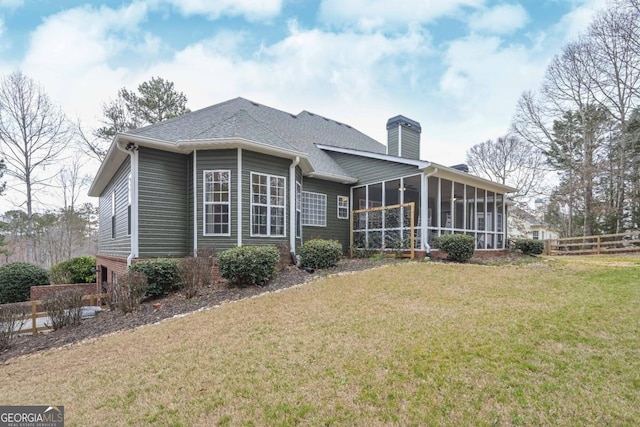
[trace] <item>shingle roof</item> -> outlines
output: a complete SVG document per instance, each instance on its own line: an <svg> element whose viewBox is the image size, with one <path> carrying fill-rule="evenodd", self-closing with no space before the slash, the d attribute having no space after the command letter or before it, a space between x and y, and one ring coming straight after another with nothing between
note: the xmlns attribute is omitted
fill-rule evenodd
<svg viewBox="0 0 640 427"><path fill-rule="evenodd" d="M352 177L323 151L315 145L318 144L382 154L386 152L385 146L348 125L305 111L296 115L256 103L240 97L152 125L130 131L129 134L156 139L175 144L185 141L212 140L223 138L240 138L265 144L275 148L306 153L318 174L326 175Z"/></svg>

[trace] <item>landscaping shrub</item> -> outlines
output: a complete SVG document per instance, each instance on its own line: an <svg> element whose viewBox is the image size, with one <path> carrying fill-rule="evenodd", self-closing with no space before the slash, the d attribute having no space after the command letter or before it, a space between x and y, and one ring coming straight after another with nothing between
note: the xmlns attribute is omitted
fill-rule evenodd
<svg viewBox="0 0 640 427"><path fill-rule="evenodd" d="M520 251L524 254L529 255L538 255L544 253L544 243L542 240L526 239L515 240L515 249Z"/></svg>
<svg viewBox="0 0 640 427"><path fill-rule="evenodd" d="M22 262L13 262L0 267L0 304L19 302L29 300L30 286L43 285L48 285L49 281L47 271L33 264Z"/></svg>
<svg viewBox="0 0 640 427"><path fill-rule="evenodd" d="M145 275L148 283L148 287L146 295L150 297L154 296L165 295L172 291L179 289L181 285L178 269L179 260L175 259L158 259L154 260L142 261L131 265L128 271L141 273Z"/></svg>
<svg viewBox="0 0 640 427"><path fill-rule="evenodd" d="M435 238L434 241L435 247L441 250L447 254L447 259L451 261L463 263L469 261L473 256L475 249L475 240L473 236L462 234L445 234Z"/></svg>
<svg viewBox="0 0 640 427"><path fill-rule="evenodd" d="M119 309L125 313L135 311L148 293L149 284L144 273L130 271L118 277L117 283L108 283L109 302L111 310Z"/></svg>
<svg viewBox="0 0 640 427"><path fill-rule="evenodd" d="M198 251L198 257L191 257L182 259L178 265L178 271L184 294L186 298L191 298L197 295L199 289L210 285L213 263L213 258L201 255L201 251Z"/></svg>
<svg viewBox="0 0 640 427"><path fill-rule="evenodd" d="M80 324L83 302L83 298L84 294L82 290L78 289L69 289L60 291L45 296L42 300L43 307L50 319L51 324L49 325L54 331L62 328L66 326L74 326Z"/></svg>
<svg viewBox="0 0 640 427"><path fill-rule="evenodd" d="M27 320L30 314L29 307L25 305L14 304L16 305L8 305L0 307L0 352L10 347L13 340Z"/></svg>
<svg viewBox="0 0 640 427"><path fill-rule="evenodd" d="M49 272L49 277L52 284L65 284L88 283L96 283L96 258L89 256L81 256L64 261L53 266Z"/></svg>
<svg viewBox="0 0 640 427"><path fill-rule="evenodd" d="M243 246L234 248L223 252L219 255L218 264L221 276L236 285L264 285L275 275L276 269L279 259L279 252L275 246Z"/></svg>
<svg viewBox="0 0 640 427"><path fill-rule="evenodd" d="M316 269L328 268L336 265L340 259L342 254L342 246L339 242L334 240L313 239L304 243L300 250L301 262L301 266Z"/></svg>

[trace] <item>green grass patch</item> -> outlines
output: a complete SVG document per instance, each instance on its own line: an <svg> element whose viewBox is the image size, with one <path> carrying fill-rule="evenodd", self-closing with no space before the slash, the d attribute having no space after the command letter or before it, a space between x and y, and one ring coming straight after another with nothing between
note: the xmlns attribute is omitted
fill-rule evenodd
<svg viewBox="0 0 640 427"><path fill-rule="evenodd" d="M634 425L640 417L640 259L629 257L566 258L530 264L487 266L438 263L406 263L348 275L332 277L300 287L224 305L216 309L109 336L88 343L20 358L0 367L4 380L0 384L4 404L39 404L43 402L64 405L68 426L114 425L284 425Z"/></svg>

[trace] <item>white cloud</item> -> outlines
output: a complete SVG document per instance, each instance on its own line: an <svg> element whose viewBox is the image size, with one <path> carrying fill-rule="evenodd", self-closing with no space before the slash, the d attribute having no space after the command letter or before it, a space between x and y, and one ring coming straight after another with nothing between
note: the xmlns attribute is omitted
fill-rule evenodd
<svg viewBox="0 0 640 427"><path fill-rule="evenodd" d="M609 0L584 0L576 2L578 3L575 8L565 15L562 18L553 29L553 31L561 35L567 41L576 38L585 32L594 16L597 12L603 9L609 4Z"/></svg>
<svg viewBox="0 0 640 427"><path fill-rule="evenodd" d="M217 19L221 16L225 15L232 16L243 16L249 20L257 20L276 16L280 13L282 6L282 0L262 0L262 1L248 0L165 0L170 4L177 8L183 15L204 15L211 19Z"/></svg>
<svg viewBox="0 0 640 427"><path fill-rule="evenodd" d="M411 85L420 79L414 62L428 50L428 41L423 34L416 32L390 38L379 34L334 33L317 30L301 30L292 22L289 35L278 43L264 46L252 57L247 59L233 53L231 49L220 50L224 37L229 37L228 46L242 41L233 34L225 33L213 39L196 43L177 53L174 58L147 69L146 75L160 75L175 82L176 87L188 95L190 109L200 108L234 97L241 96L294 113L306 109L340 121L344 121L381 141L385 141L385 120L393 115L400 114L398 101L393 100L396 90L411 91Z"/></svg>
<svg viewBox="0 0 640 427"><path fill-rule="evenodd" d="M484 37L473 35L450 43L443 59L447 68L440 78L438 105L428 113L435 123L428 138L433 138L426 148L427 156L430 160L447 159L449 163L463 162L469 146L504 134L508 130L517 100L521 93L528 88L537 86L541 80L548 60L548 55L539 55L534 51L522 45L505 45L499 37Z"/></svg>
<svg viewBox="0 0 640 427"><path fill-rule="evenodd" d="M501 4L491 8L471 15L469 22L469 26L473 31L490 33L495 34L509 34L524 27L529 20L527 12L522 5L516 4Z"/></svg>
<svg viewBox="0 0 640 427"><path fill-rule="evenodd" d="M323 0L320 7L320 16L323 22L337 26L355 27L362 30L369 31L377 29L390 28L415 23L425 23L440 17L455 14L465 7L477 8L483 5L485 0L399 0L392 2L385 0Z"/></svg>
<svg viewBox="0 0 640 427"><path fill-rule="evenodd" d="M17 9L23 6L25 2L24 0L0 0L0 9Z"/></svg>
<svg viewBox="0 0 640 427"><path fill-rule="evenodd" d="M62 105L70 117L82 116L88 120L87 113L95 110L94 116L99 115L100 103L114 96L118 88L129 84L131 71L129 68L138 65L133 61L148 57L153 57L161 48L161 40L139 30L139 26L146 18L148 8L145 4L137 2L117 9L102 6L98 8L87 6L67 10L50 16L32 33L30 43L21 67L30 76L43 84L51 97ZM124 61L116 62L123 57Z"/></svg>

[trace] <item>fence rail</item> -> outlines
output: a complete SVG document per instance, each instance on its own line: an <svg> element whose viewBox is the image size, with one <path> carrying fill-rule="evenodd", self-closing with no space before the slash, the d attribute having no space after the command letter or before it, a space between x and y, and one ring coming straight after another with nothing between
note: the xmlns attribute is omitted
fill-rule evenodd
<svg viewBox="0 0 640 427"><path fill-rule="evenodd" d="M46 324L42 326L38 326L38 319L48 318L48 313L45 311L37 311L42 305L42 300L36 300L34 301L30 301L31 313L29 319L31 323L31 327L24 328L20 329L20 333L26 333L30 332L35 336L39 331L43 331L51 329ZM103 294L84 295L82 299L88 301L90 307L91 306L101 305L103 299L107 299L110 295L106 293L101 293Z"/></svg>
<svg viewBox="0 0 640 427"><path fill-rule="evenodd" d="M568 238L550 239L546 241L545 253L548 255L575 255L598 254L628 252L640 252L640 231L603 235L585 236Z"/></svg>

